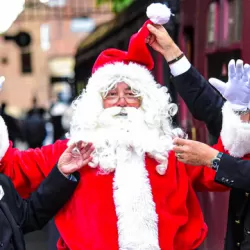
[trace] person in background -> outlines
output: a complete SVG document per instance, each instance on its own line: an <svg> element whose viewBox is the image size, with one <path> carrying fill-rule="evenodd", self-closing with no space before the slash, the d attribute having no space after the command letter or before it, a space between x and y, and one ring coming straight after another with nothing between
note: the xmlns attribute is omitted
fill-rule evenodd
<svg viewBox="0 0 250 250"><path fill-rule="evenodd" d="M205 123L211 135L218 139L221 134L221 140L219 140L219 147L216 152L204 143L178 138L174 141L176 145L174 149L179 157L179 161L193 165L199 165L205 162L210 162L210 167L214 169L215 173L215 181L231 188L229 203L228 220L225 244L225 250L233 250L238 249L245 250L250 249L250 203L249 199L250 187L250 160L249 156L250 150L250 109L250 84L249 80L250 68L249 64L244 65L242 60L230 61L228 67L228 82L224 83L217 79L211 78L208 82L190 63L179 48L171 38L163 26L149 24L148 28L151 34L147 40L148 44L155 50L161 53L168 62L172 76L172 81L176 89L185 102L190 111L195 118ZM223 121L223 116L227 116L227 121ZM225 148L226 152L222 149Z"/></svg>
<svg viewBox="0 0 250 250"><path fill-rule="evenodd" d="M25 250L25 244L23 235L30 232L41 229L63 206L71 197L79 182L79 174L77 171L84 166L90 161L91 148L87 152L84 142L79 142L77 146L80 153L76 155L72 153L75 145L69 146L61 156L56 167L51 172L45 180L41 184L36 191L31 194L30 198L24 199L20 197L10 179L5 174L0 174L0 248L4 250L10 249L19 250ZM35 178L32 182L36 182Z"/></svg>
<svg viewBox="0 0 250 250"><path fill-rule="evenodd" d="M37 100L35 97L33 100L33 105L32 109L27 112L27 115L24 121L23 126L24 137L27 142L29 147L32 148L42 147L44 140L46 137L46 122L44 117L45 111L43 108L39 108L37 105Z"/></svg>
<svg viewBox="0 0 250 250"><path fill-rule="evenodd" d="M54 103L52 105L49 112L50 112L51 120L53 127L53 132L54 130L53 137L54 135L53 142L63 137L65 133L65 131L62 125L62 118L67 109L70 107L70 101L72 100L72 96L70 86L67 84L65 84L65 85L61 92L58 93L57 97L57 101Z"/></svg>

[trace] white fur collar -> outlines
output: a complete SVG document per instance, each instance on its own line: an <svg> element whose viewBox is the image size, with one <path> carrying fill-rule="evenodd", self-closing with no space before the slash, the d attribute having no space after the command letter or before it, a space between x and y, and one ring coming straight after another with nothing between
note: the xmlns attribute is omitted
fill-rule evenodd
<svg viewBox="0 0 250 250"><path fill-rule="evenodd" d="M221 134L221 139L225 149L233 156L236 157L242 157L247 154L250 153L250 124L248 123L242 122L239 115L235 114L232 108L232 105L228 102L226 102L223 107L222 112L223 116L223 120Z"/></svg>
<svg viewBox="0 0 250 250"><path fill-rule="evenodd" d="M150 184L147 171L145 167L145 163L144 156L139 156L133 152L131 159L128 160L126 156L126 149L119 148L117 153L119 154L117 167L115 173L113 186L114 190L114 200L118 222L118 232L119 250L125 250L129 249L134 250L160 250L158 239L158 218Z"/></svg>

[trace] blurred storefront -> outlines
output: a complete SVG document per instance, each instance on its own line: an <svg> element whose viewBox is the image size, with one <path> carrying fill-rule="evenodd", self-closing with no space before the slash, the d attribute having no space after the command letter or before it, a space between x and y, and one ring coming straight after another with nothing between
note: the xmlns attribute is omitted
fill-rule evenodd
<svg viewBox="0 0 250 250"><path fill-rule="evenodd" d="M135 0L126 10L118 15L115 19L101 25L95 29L95 31L80 43L75 58L75 83L76 95L86 86L87 81L91 74L92 67L98 55L104 50L108 48L117 48L123 50L127 50L130 37L139 30L147 19L145 12L147 7L153 1L149 0ZM154 74L158 82L165 85L169 85L169 72L168 67L161 56L152 52L155 60ZM176 15L172 19L166 26L175 39L177 39L178 25L177 21L178 19L178 1L173 0L171 1L156 1L158 2L162 2L168 5Z"/></svg>

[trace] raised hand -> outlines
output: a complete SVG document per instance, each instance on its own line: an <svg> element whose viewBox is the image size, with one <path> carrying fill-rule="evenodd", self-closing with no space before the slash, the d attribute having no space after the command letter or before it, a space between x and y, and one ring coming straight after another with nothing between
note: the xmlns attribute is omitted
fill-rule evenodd
<svg viewBox="0 0 250 250"><path fill-rule="evenodd" d="M156 51L160 53L164 56L167 61L170 61L174 59L181 54L182 54L182 52L174 42L170 36L165 28L161 25L154 25L148 24L147 27L150 33L150 35L146 40L147 43Z"/></svg>
<svg viewBox="0 0 250 250"><path fill-rule="evenodd" d="M234 110L237 111L245 111L249 107L250 97L250 65L248 64L243 65L243 61L238 59L236 63L235 64L235 60L231 60L228 65L228 82L226 83L223 82L218 79L214 78L210 78L209 81L221 94L227 101L231 103Z"/></svg>
<svg viewBox="0 0 250 250"><path fill-rule="evenodd" d="M60 172L66 176L73 173L78 170L82 167L86 166L92 159L91 154L94 150L94 146L90 143L85 143L81 141L80 142L70 145L64 152L61 156L58 162L58 168Z"/></svg>

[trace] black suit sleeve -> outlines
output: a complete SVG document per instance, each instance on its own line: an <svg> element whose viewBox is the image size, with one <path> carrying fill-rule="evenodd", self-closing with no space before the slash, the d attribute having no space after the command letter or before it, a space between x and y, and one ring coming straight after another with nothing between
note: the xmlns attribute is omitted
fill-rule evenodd
<svg viewBox="0 0 250 250"><path fill-rule="evenodd" d="M172 82L173 82L176 89L186 104L189 110L195 118L206 123L207 128L211 135L215 136L217 138L219 137L222 125L222 115L221 110L224 103L224 99L195 68L191 66L191 68L186 72L178 76L172 78Z"/></svg>
<svg viewBox="0 0 250 250"><path fill-rule="evenodd" d="M60 209L69 199L77 186L79 179L78 173L73 174L76 177L77 181L70 181L64 176L60 173L56 166L51 172L48 177L44 180L36 191L32 193L29 199L23 200L16 192L16 204L19 215L20 226L23 232L26 233L40 229L51 219L55 216L55 215Z"/></svg>
<svg viewBox="0 0 250 250"><path fill-rule="evenodd" d="M227 186L233 188L241 189L245 191L250 192L250 161L248 160L243 160L239 158L236 158L226 154L223 154L220 163L218 170L216 174L215 181L222 184Z"/></svg>

